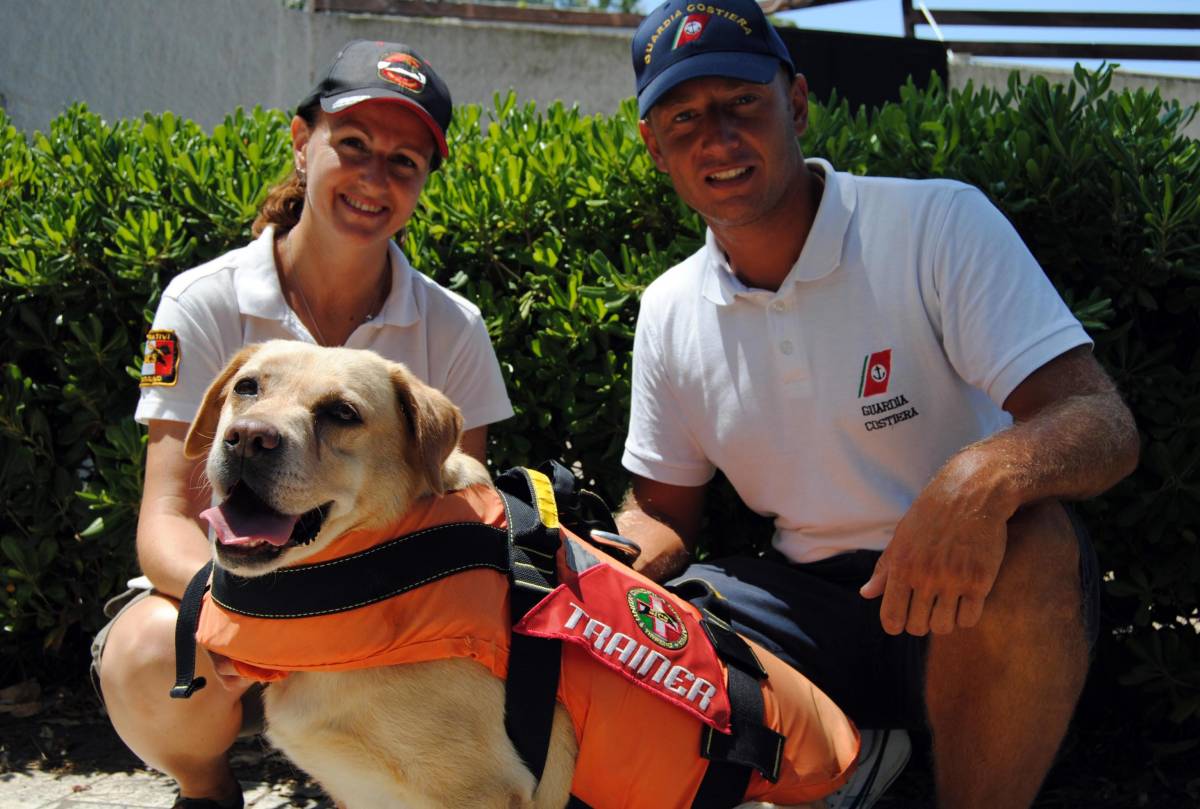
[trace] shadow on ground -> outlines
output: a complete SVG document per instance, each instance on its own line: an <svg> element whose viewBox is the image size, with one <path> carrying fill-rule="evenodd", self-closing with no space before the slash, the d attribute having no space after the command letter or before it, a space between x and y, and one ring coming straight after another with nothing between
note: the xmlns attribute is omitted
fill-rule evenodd
<svg viewBox="0 0 1200 809"><path fill-rule="evenodd" d="M0 715L0 782L18 774L40 773L55 776L70 776L100 779L107 775L120 774L162 778L145 767L116 734L92 694L80 695L61 691L40 697L37 712L29 716ZM287 805L304 806L308 809L332 809L333 805L316 785L261 738L240 739L230 754L236 777L245 784L267 784L276 793L287 798ZM164 789L174 792L164 777Z"/></svg>
<svg viewBox="0 0 1200 809"><path fill-rule="evenodd" d="M1197 809L1200 805L1200 767L1180 761L1176 772L1138 764L1134 752L1139 741L1122 738L1118 729L1100 733L1086 717L1076 723L1084 728L1069 735L1058 762L1035 805L1035 809L1124 809L1128 807L1153 807L1157 809ZM10 774L35 772L80 776L147 772L141 763L123 744L101 712L93 695L61 691L41 697L36 714L29 716L0 715L0 781ZM275 794L288 797L287 805L321 809L333 809L318 787L261 739L240 740L231 753L235 772L243 783L267 784ZM928 737L913 733L913 759L876 809L933 809L933 782ZM1100 723L1102 727L1117 728L1110 718Z"/></svg>

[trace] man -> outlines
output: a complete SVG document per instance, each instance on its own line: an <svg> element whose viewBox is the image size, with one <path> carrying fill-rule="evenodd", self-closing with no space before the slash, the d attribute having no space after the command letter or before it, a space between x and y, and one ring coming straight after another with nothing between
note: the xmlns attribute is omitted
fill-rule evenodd
<svg viewBox="0 0 1200 809"><path fill-rule="evenodd" d="M633 39L641 134L657 166L709 226L705 247L655 281L644 294L634 349L632 413L623 463L634 478L618 525L644 548L640 568L658 580L680 575L694 550L707 482L719 467L751 508L775 519L774 547L765 559L735 558L690 567L686 575L706 578L734 602L739 628L803 669L863 727L928 727L932 734L939 806L1029 807L1054 757L1082 688L1096 631L1097 576L1093 550L1061 501L1096 496L1129 473L1137 463L1137 435L1130 413L1090 352L1090 341L1004 217L977 190L958 183L853 177L802 155L797 138L808 122L807 85L753 0L669 1L646 17Z"/></svg>

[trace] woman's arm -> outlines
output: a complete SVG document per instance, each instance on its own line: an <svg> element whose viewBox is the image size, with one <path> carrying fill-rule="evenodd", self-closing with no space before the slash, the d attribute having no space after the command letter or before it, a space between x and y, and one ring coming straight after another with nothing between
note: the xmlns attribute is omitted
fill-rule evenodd
<svg viewBox="0 0 1200 809"><path fill-rule="evenodd" d="M137 554L142 571L158 591L179 599L190 580L212 557L204 523L197 516L210 504L211 490L204 476L204 459L190 460L184 457L183 444L189 425L183 422L152 420L149 424L149 440L146 459L145 478L137 531Z"/></svg>

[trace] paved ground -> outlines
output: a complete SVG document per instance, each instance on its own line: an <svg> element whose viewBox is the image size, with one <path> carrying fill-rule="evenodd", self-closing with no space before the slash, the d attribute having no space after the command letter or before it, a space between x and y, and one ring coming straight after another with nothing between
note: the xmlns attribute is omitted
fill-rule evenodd
<svg viewBox="0 0 1200 809"><path fill-rule="evenodd" d="M114 773L54 773L35 770L23 773L6 773L0 776L0 808L13 809L170 809L176 797L173 782L158 774L144 770ZM302 786L298 791L289 785L271 785L243 781L246 792L246 806L255 809L275 809L283 807L325 808L333 806Z"/></svg>
<svg viewBox="0 0 1200 809"><path fill-rule="evenodd" d="M68 733L59 736L90 737L88 743L72 743L71 757L56 761L53 755L40 759L34 745L23 766L13 767L13 747L0 748L0 809L170 809L176 796L172 780L139 765L106 726L89 722L71 725ZM333 804L311 783L293 769L276 753L266 750L259 741L244 741L236 748L232 760L245 792L246 806L250 809L333 809ZM926 809L924 801L910 801L901 796L889 796L876 805L878 809ZM6 740L11 741L14 735L11 728L0 727ZM100 751L93 742L101 740Z"/></svg>
<svg viewBox="0 0 1200 809"><path fill-rule="evenodd" d="M146 769L118 739L85 682L80 688L61 689L28 698L30 710L22 716L0 696L0 809L170 809L176 795L172 780ZM1120 724L1108 718L1104 727L1118 728L1107 736L1094 729L1082 740L1072 737L1036 805L1037 809L1126 809L1130 807L1154 807L1158 809L1200 809L1200 776L1194 752L1161 761L1157 767L1145 766L1140 740L1120 734ZM240 741L232 753L233 770L243 784L249 809L333 809L332 805L312 783L260 739ZM930 809L932 788L926 740L915 743L913 760L875 809Z"/></svg>
<svg viewBox="0 0 1200 809"><path fill-rule="evenodd" d="M177 794L172 780L147 768L125 747L101 713L91 693L80 695L60 692L40 697L36 711L24 716L0 711L0 809L170 809ZM255 809L281 809L288 806L303 809L332 809L332 805L310 781L258 738L239 741L230 758L245 791L246 806Z"/></svg>
<svg viewBox="0 0 1200 809"><path fill-rule="evenodd" d="M87 701L80 707L60 703L53 711L18 719L0 715L0 809L170 809L175 799L175 785L169 778L145 768L124 746L108 724ZM242 784L248 809L333 809L332 803L306 778L260 739L239 740L230 760ZM890 795L878 804L876 809L927 809L925 803Z"/></svg>

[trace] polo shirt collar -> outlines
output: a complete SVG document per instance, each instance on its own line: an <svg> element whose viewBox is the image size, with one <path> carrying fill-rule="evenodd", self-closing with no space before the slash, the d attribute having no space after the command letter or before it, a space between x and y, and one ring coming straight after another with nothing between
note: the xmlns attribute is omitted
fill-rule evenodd
<svg viewBox="0 0 1200 809"><path fill-rule="evenodd" d="M410 326L420 321L421 317L413 287L416 270L412 268L405 254L394 241L389 241L388 248L392 277L391 290L378 315L371 323L398 326Z"/></svg>
<svg viewBox="0 0 1200 809"><path fill-rule="evenodd" d="M235 274L235 289L239 311L243 315L279 321L285 320L288 310L276 269L273 247L274 239L274 226L267 226L258 238L244 248L245 253Z"/></svg>
<svg viewBox="0 0 1200 809"><path fill-rule="evenodd" d="M828 162L822 159L813 158L806 161L810 168L819 170L824 180L824 187L814 222L800 255L775 295L786 295L796 283L818 280L832 273L841 263L847 234L856 204L856 189L852 177L838 174ZM734 274L711 229L707 229L705 244L705 271L702 291L705 298L716 305L729 305L740 295L753 294L757 291L746 286Z"/></svg>
<svg viewBox="0 0 1200 809"><path fill-rule="evenodd" d="M246 253L237 276L236 289L239 311L243 315L279 321L285 320L289 310L283 294L274 258L274 226L267 226L259 237L245 248ZM404 254L394 242L389 241L388 252L392 276L391 290L379 314L369 323L399 326L410 326L420 321L420 314L412 287L415 272Z"/></svg>

